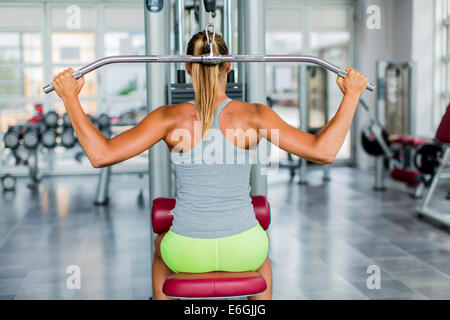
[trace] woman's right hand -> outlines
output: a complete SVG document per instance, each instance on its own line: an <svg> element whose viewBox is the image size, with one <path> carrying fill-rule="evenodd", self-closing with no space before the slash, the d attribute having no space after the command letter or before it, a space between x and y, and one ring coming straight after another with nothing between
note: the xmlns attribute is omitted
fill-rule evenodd
<svg viewBox="0 0 450 320"><path fill-rule="evenodd" d="M368 81L366 76L355 69L350 67L346 67L347 76L344 78L339 75L336 81L343 94L354 94L359 96L366 90L367 82Z"/></svg>

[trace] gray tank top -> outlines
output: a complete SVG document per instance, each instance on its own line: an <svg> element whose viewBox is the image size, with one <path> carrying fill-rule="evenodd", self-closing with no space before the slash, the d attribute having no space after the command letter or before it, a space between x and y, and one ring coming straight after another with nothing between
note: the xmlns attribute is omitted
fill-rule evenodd
<svg viewBox="0 0 450 320"><path fill-rule="evenodd" d="M251 166L256 160L256 150L249 150L236 147L231 141L227 140L220 129L218 119L221 112L232 100L228 98L220 104L215 113L213 124L209 132L207 140L202 139L191 149L185 153L172 152L171 156L176 175L176 206L172 211L174 218L171 231L181 235L197 238L217 238L229 236L243 232L250 229L258 224L253 209L251 202L249 181Z"/></svg>

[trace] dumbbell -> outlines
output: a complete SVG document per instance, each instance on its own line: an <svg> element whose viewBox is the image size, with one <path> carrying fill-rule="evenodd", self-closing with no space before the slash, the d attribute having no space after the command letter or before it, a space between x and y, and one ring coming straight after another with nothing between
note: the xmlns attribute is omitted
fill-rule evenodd
<svg viewBox="0 0 450 320"><path fill-rule="evenodd" d="M110 126L110 117L105 113L103 113L98 116L97 121L98 128L101 130L105 128L109 128Z"/></svg>
<svg viewBox="0 0 450 320"><path fill-rule="evenodd" d="M43 120L45 125L49 128L56 128L58 125L59 115L54 111L48 111L44 116Z"/></svg>
<svg viewBox="0 0 450 320"><path fill-rule="evenodd" d="M6 191L11 191L15 189L16 183L16 179L12 176L9 174L7 174L1 178L1 182L3 190Z"/></svg>
<svg viewBox="0 0 450 320"><path fill-rule="evenodd" d="M65 128L72 127L70 119L67 113L64 113L62 120L63 118L63 127Z"/></svg>
<svg viewBox="0 0 450 320"><path fill-rule="evenodd" d="M10 126L7 132L4 136L5 149L6 148L15 149L19 146L21 137L21 132L20 127L16 126Z"/></svg>
<svg viewBox="0 0 450 320"><path fill-rule="evenodd" d="M65 127L60 137L61 138L61 142L60 142L62 146L68 149L74 147L77 141L74 131L72 127Z"/></svg>
<svg viewBox="0 0 450 320"><path fill-rule="evenodd" d="M64 147L69 149L70 148L74 147L77 141L74 131L72 127L70 119L68 114L66 113L65 113L62 118L63 122L63 130L60 136L61 139L60 144Z"/></svg>
<svg viewBox="0 0 450 320"><path fill-rule="evenodd" d="M51 149L55 148L57 144L57 134L55 129L53 128L46 128L44 132L42 133L41 137L41 141L44 147Z"/></svg>
<svg viewBox="0 0 450 320"><path fill-rule="evenodd" d="M39 144L40 140L40 131L38 126L30 126L25 128L25 130L23 134L23 143L26 148L30 150L36 149Z"/></svg>

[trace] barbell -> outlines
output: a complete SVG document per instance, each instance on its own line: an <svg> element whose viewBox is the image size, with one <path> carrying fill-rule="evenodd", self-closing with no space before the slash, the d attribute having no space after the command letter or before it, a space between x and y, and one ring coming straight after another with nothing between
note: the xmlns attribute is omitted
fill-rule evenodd
<svg viewBox="0 0 450 320"><path fill-rule="evenodd" d="M238 55L234 56L214 55L213 54L196 56L188 55L175 56L171 55L153 56L135 55L113 56L103 58L95 61L85 66L78 70L73 72L72 76L77 79L86 74L106 65L121 63L184 63L188 62L192 63L213 64L219 64L223 62L230 62L234 63L243 62L243 63L254 62L266 63L267 62L297 62L314 64L318 65L335 73L342 77L346 77L347 73L346 71L327 61L313 56L301 55L296 56L278 55ZM52 84L48 84L42 88L46 95L54 90ZM372 83L367 83L367 90L374 91L375 87Z"/></svg>

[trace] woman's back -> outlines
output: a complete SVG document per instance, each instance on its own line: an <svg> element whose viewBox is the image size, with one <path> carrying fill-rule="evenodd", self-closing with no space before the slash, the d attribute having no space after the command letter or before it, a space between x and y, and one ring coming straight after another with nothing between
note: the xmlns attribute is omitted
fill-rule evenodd
<svg viewBox="0 0 450 320"><path fill-rule="evenodd" d="M230 124L233 117L243 119L242 112L233 109L241 107L237 101L235 106L231 105L232 99L225 99L217 108L215 113L212 128L208 131L206 139L202 139L201 129L195 124L195 117L190 118L191 123L185 121L171 133L172 144L176 141L180 142L172 147L171 158L175 168L177 185L176 207L173 211L174 219L171 230L177 234L197 238L213 238L224 237L240 233L250 229L258 224L254 214L250 196L250 187L249 182L251 166L256 161L256 150L244 149L245 144L255 144L257 137L252 136L255 130L247 130L247 139L245 139L245 130L231 126L225 127L223 122ZM226 111L222 120L222 112L228 105L230 109ZM240 148L234 144L233 140L239 142Z"/></svg>

